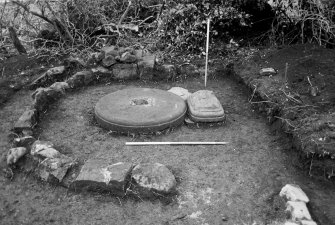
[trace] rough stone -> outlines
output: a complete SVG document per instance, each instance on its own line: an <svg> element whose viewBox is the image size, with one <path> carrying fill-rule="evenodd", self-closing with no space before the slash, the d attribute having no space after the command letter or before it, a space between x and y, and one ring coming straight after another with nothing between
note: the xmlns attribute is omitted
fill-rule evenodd
<svg viewBox="0 0 335 225"><path fill-rule="evenodd" d="M170 65L164 64L165 65L156 66L155 71L155 79L162 80L175 80L175 79L177 75L177 71L175 66L174 65Z"/></svg>
<svg viewBox="0 0 335 225"><path fill-rule="evenodd" d="M62 182L69 168L71 168L75 163L73 159L69 157L59 153L58 157L54 158L47 158L41 162L40 163L37 172L40 178L46 181L54 180L54 178L56 178L58 182Z"/></svg>
<svg viewBox="0 0 335 225"><path fill-rule="evenodd" d="M80 58L68 57L68 58L64 60L64 65L66 70L75 70L85 68L87 66L85 62L81 59Z"/></svg>
<svg viewBox="0 0 335 225"><path fill-rule="evenodd" d="M291 221L287 221L283 224L286 225L299 225L299 224Z"/></svg>
<svg viewBox="0 0 335 225"><path fill-rule="evenodd" d="M84 70L86 71L82 71L78 72L69 78L66 82L71 88L76 88L81 87L85 85L87 85L94 81L96 77L95 77L94 73L90 70Z"/></svg>
<svg viewBox="0 0 335 225"><path fill-rule="evenodd" d="M103 52L95 52L97 53L93 53L91 57L95 59L94 60L98 63L102 61L105 57L105 53Z"/></svg>
<svg viewBox="0 0 335 225"><path fill-rule="evenodd" d="M288 201L286 204L286 212L287 210L290 214L293 221L310 220L312 220L311 216L309 212L305 202L300 202Z"/></svg>
<svg viewBox="0 0 335 225"><path fill-rule="evenodd" d="M104 58L108 56L113 56L115 57L119 55L118 51L116 50L115 46L106 46L102 48L101 51L102 52L104 53Z"/></svg>
<svg viewBox="0 0 335 225"><path fill-rule="evenodd" d="M55 67L48 70L39 77L32 82L31 85L31 86L42 85L46 82L50 80L55 80L64 74L65 70L65 66L58 66L60 67Z"/></svg>
<svg viewBox="0 0 335 225"><path fill-rule="evenodd" d="M36 140L33 136L25 136L23 137L15 138L13 142L16 147L24 147L28 149L29 151L32 145Z"/></svg>
<svg viewBox="0 0 335 225"><path fill-rule="evenodd" d="M14 164L22 157L26 154L28 153L28 152L27 148L23 147L16 147L18 148L13 148L8 151L7 158L7 165L11 165Z"/></svg>
<svg viewBox="0 0 335 225"><path fill-rule="evenodd" d="M123 53L121 56L120 61L123 63L135 63L137 60L136 56L127 51L128 52Z"/></svg>
<svg viewBox="0 0 335 225"><path fill-rule="evenodd" d="M33 133L32 129L23 129L21 133L22 133L22 136L32 136L33 134Z"/></svg>
<svg viewBox="0 0 335 225"><path fill-rule="evenodd" d="M178 66L177 69L177 73L186 78L189 77L196 77L200 75L200 73L197 67L194 65L190 63L185 63L183 64Z"/></svg>
<svg viewBox="0 0 335 225"><path fill-rule="evenodd" d="M60 90L55 88L48 87L50 88L38 88L32 95L33 100L34 98L34 107L38 112L42 112L48 108L49 104L50 104L62 97L64 94L65 93Z"/></svg>
<svg viewBox="0 0 335 225"><path fill-rule="evenodd" d="M14 126L14 130L17 132L20 132L25 129L33 129L33 128L37 123L37 111L34 109L29 109L31 110L26 110L21 116L15 124Z"/></svg>
<svg viewBox="0 0 335 225"><path fill-rule="evenodd" d="M299 201L307 203L309 202L309 198L307 196L303 191L298 185L290 184L286 184L282 189L279 195L282 197L285 197L287 200L292 201Z"/></svg>
<svg viewBox="0 0 335 225"><path fill-rule="evenodd" d="M173 87L167 91L175 94L179 96L185 100L186 101L187 99L191 94L188 90L180 87Z"/></svg>
<svg viewBox="0 0 335 225"><path fill-rule="evenodd" d="M142 49L138 49L140 50L134 50L134 53L133 53L136 57L138 61L142 60L142 58L148 56L152 56L152 55L149 51Z"/></svg>
<svg viewBox="0 0 335 225"><path fill-rule="evenodd" d="M118 162L120 163L110 164L109 162L93 159L95 160L88 160L84 165L81 170L79 175L76 179L69 187L75 190L94 191L108 191L115 195L124 196L126 187L130 177L130 173L132 168L132 164L128 163Z"/></svg>
<svg viewBox="0 0 335 225"><path fill-rule="evenodd" d="M122 80L127 80L136 79L139 77L137 65L135 64L116 64L113 68L113 74L115 79Z"/></svg>
<svg viewBox="0 0 335 225"><path fill-rule="evenodd" d="M308 220L304 220L300 221L300 224L303 225L316 225L318 224L314 221Z"/></svg>
<svg viewBox="0 0 335 225"><path fill-rule="evenodd" d="M31 148L31 155L34 156L38 156L44 159L45 158L58 158L61 154L60 152L55 149L53 143L48 141L42 141L38 140L36 141L35 141Z"/></svg>
<svg viewBox="0 0 335 225"><path fill-rule="evenodd" d="M91 69L91 70L98 81L101 78L111 78L113 75L113 71L110 70L101 66L94 68Z"/></svg>
<svg viewBox="0 0 335 225"><path fill-rule="evenodd" d="M276 75L277 73L277 71L273 68L262 68L259 73L261 76L267 76Z"/></svg>
<svg viewBox="0 0 335 225"><path fill-rule="evenodd" d="M62 93L65 94L65 92L68 88L69 90L69 85L65 82L56 82L49 87L56 90L57 90L57 91Z"/></svg>
<svg viewBox="0 0 335 225"><path fill-rule="evenodd" d="M107 55L102 61L102 65L105 67L110 67L115 64L117 63L114 56L110 55Z"/></svg>
<svg viewBox="0 0 335 225"><path fill-rule="evenodd" d="M132 174L132 179L135 184L135 192L144 197L149 197L147 198L155 197L156 193L161 194L170 194L174 192L176 185L176 181L174 176L167 167L162 164L158 163L147 163L145 164L140 164L134 167Z"/></svg>
<svg viewBox="0 0 335 225"><path fill-rule="evenodd" d="M153 55L148 55L150 56L145 56L141 58L138 62L139 75L140 79L145 80L151 80L153 77L155 73L156 61L156 57Z"/></svg>
<svg viewBox="0 0 335 225"><path fill-rule="evenodd" d="M33 105L36 110L40 113L40 112L44 112L44 110L48 107L49 101L47 94L44 88L39 88L33 93L32 97L34 100L34 101Z"/></svg>
<svg viewBox="0 0 335 225"><path fill-rule="evenodd" d="M127 47L123 50L125 51L120 54L121 56L124 52L128 52L132 55L135 55L135 49L131 47Z"/></svg>
<svg viewBox="0 0 335 225"><path fill-rule="evenodd" d="M45 73L49 76L57 75L62 74L63 74L65 70L65 66L58 66L60 67L55 67L50 69Z"/></svg>

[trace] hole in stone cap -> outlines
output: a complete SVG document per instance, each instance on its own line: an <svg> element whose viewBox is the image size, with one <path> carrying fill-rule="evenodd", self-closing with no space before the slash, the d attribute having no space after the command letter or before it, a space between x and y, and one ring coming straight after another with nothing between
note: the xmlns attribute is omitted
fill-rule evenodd
<svg viewBox="0 0 335 225"><path fill-rule="evenodd" d="M148 105L149 104L148 99L132 99L131 101L131 105Z"/></svg>

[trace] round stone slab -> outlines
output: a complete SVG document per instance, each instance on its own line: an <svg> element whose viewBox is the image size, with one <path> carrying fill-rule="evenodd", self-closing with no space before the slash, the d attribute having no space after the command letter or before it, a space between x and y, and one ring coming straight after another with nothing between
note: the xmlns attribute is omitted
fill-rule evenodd
<svg viewBox="0 0 335 225"><path fill-rule="evenodd" d="M127 132L152 132L162 130L169 127L177 126L183 122L187 109L185 101L177 95L163 90L146 88L131 88L117 91L102 97L95 106L95 115L98 122L103 128L114 131Z"/></svg>

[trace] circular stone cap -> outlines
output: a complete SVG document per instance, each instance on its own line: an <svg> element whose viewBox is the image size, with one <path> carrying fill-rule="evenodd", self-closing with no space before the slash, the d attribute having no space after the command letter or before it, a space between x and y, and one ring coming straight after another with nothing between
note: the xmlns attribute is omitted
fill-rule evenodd
<svg viewBox="0 0 335 225"><path fill-rule="evenodd" d="M95 107L95 116L99 124L104 128L109 130L125 132L152 132L162 130L166 128L178 125L183 122L187 109L185 101L177 95L163 90L146 88L132 88L130 89L126 89L114 92L103 97L99 100Z"/></svg>

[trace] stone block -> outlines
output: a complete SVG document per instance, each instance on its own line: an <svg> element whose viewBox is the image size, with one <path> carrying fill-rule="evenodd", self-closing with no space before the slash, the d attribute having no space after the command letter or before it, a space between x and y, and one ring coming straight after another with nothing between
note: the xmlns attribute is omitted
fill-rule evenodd
<svg viewBox="0 0 335 225"><path fill-rule="evenodd" d="M33 87L38 85L42 85L46 83L48 81L52 80L56 80L62 78L63 75L65 71L65 66L61 66L57 67L51 68L44 73L39 77L32 82L31 85Z"/></svg>
<svg viewBox="0 0 335 225"><path fill-rule="evenodd" d="M61 94L65 94L65 92L68 88L69 90L69 85L65 82L56 82L49 87L57 91L63 93Z"/></svg>
<svg viewBox="0 0 335 225"><path fill-rule="evenodd" d="M39 157L43 159L48 158L58 158L61 154L60 152L55 149L53 143L48 141L42 141L38 140L34 142L31 148L31 155Z"/></svg>
<svg viewBox="0 0 335 225"><path fill-rule="evenodd" d="M153 56L152 55L149 51L142 49L138 49L140 50L134 50L134 53L133 53L136 57L138 61L141 61L143 57L149 56Z"/></svg>
<svg viewBox="0 0 335 225"><path fill-rule="evenodd" d="M13 142L16 147L24 147L28 149L29 150L30 150L32 145L36 140L34 137L30 136L23 136L25 137L14 138Z"/></svg>
<svg viewBox="0 0 335 225"><path fill-rule="evenodd" d="M101 66L98 67L90 69L98 81L101 78L112 78L113 76L113 71L110 70Z"/></svg>
<svg viewBox="0 0 335 225"><path fill-rule="evenodd" d="M173 65L169 65L163 64L165 65L160 65L155 67L155 74L154 76L155 80L175 80L175 79L177 76L177 70L175 66Z"/></svg>
<svg viewBox="0 0 335 225"><path fill-rule="evenodd" d="M298 185L290 184L286 184L282 189L279 195L282 197L286 198L289 201L299 201L307 203L309 202L309 198L307 196L303 191Z"/></svg>
<svg viewBox="0 0 335 225"><path fill-rule="evenodd" d="M46 93L44 88L39 88L33 93L32 97L34 100L33 105L35 109L36 109L38 113L44 112L48 107L49 101L47 93Z"/></svg>
<svg viewBox="0 0 335 225"><path fill-rule="evenodd" d="M137 60L136 56L127 51L128 52L123 53L120 58L120 62L125 63L133 63L137 62Z"/></svg>
<svg viewBox="0 0 335 225"><path fill-rule="evenodd" d="M50 88L38 88L32 95L33 100L34 98L34 102L33 104L35 109L39 112L44 112L48 107L51 104L63 96L64 94L65 93L60 90L55 88L48 87Z"/></svg>
<svg viewBox="0 0 335 225"><path fill-rule="evenodd" d="M159 195L166 195L174 193L176 186L176 182L175 177L167 167L162 164L158 163L146 163L144 164L140 164L134 167L132 174L132 183L136 185L133 188L135 193L136 193L142 197L149 198L156 197Z"/></svg>
<svg viewBox="0 0 335 225"><path fill-rule="evenodd" d="M97 53L93 53L91 56L95 61L96 62L98 63L102 61L105 57L105 53L103 52L95 52Z"/></svg>
<svg viewBox="0 0 335 225"><path fill-rule="evenodd" d="M295 221L308 220L312 220L311 216L309 212L305 202L300 202L288 201L286 204L286 212L287 210L290 214L292 220Z"/></svg>
<svg viewBox="0 0 335 225"><path fill-rule="evenodd" d="M88 160L81 169L79 175L76 179L70 186L70 188L79 191L107 191L114 195L120 196L124 196L127 184L128 184L132 167L134 167L129 163L125 163L121 162L113 164L102 160L92 159L94 160Z"/></svg>
<svg viewBox="0 0 335 225"><path fill-rule="evenodd" d="M259 72L260 75L263 76L269 76L276 75L277 73L277 71L273 68L262 68Z"/></svg>
<svg viewBox="0 0 335 225"><path fill-rule="evenodd" d="M290 221L287 221L283 224L286 225L300 225L298 223Z"/></svg>
<svg viewBox="0 0 335 225"><path fill-rule="evenodd" d="M72 70L82 69L86 67L87 66L85 62L82 59L73 57L69 57L65 59L63 65L64 63L65 68L68 72L70 70L74 71Z"/></svg>
<svg viewBox="0 0 335 225"><path fill-rule="evenodd" d="M102 48L101 51L102 53L103 51L104 57L105 58L107 56L111 56L115 57L119 55L118 51L115 46L106 46Z"/></svg>
<svg viewBox="0 0 335 225"><path fill-rule="evenodd" d="M139 77L140 79L145 80L150 80L154 77L155 73L156 61L156 57L153 55L148 55L150 56L145 56L140 59L140 61L138 61Z"/></svg>
<svg viewBox="0 0 335 225"><path fill-rule="evenodd" d="M110 67L115 64L117 63L117 62L114 56L110 55L107 55L102 61L102 65L105 67Z"/></svg>
<svg viewBox="0 0 335 225"><path fill-rule="evenodd" d="M94 81L96 78L94 74L91 70L84 70L86 71L82 71L78 72L69 78L66 82L69 86L69 87L73 88L77 88L81 87L85 85L87 85Z"/></svg>
<svg viewBox="0 0 335 225"><path fill-rule="evenodd" d="M14 124L14 128L15 132L22 132L22 130L29 129L33 129L33 128L37 123L37 118L38 120L37 114L37 110L33 109L29 109L31 110L26 110L20 117L16 123Z"/></svg>
<svg viewBox="0 0 335 225"><path fill-rule="evenodd" d="M26 154L28 153L28 152L27 148L23 147L16 147L18 148L13 148L8 151L7 158L7 165L17 164L16 163L17 161Z"/></svg>
<svg viewBox="0 0 335 225"><path fill-rule="evenodd" d="M26 171L30 172L34 172L38 177L45 181L52 182L62 182L67 172L72 166L76 164L75 160L61 153L55 149L53 143L48 141L42 141L38 140L34 142L31 148L31 153L28 161L24 167Z"/></svg>
<svg viewBox="0 0 335 225"><path fill-rule="evenodd" d="M201 74L200 73L197 67L194 65L190 63L185 63L183 64L178 66L177 69L177 73L181 75L181 76L185 78L190 77L197 77Z"/></svg>
<svg viewBox="0 0 335 225"><path fill-rule="evenodd" d="M313 221L309 220L302 220L301 222L300 220L300 225L317 225L317 223Z"/></svg>
<svg viewBox="0 0 335 225"><path fill-rule="evenodd" d="M136 79L139 77L138 68L136 64L115 64L113 68L113 74L115 79L120 80L129 80Z"/></svg>
<svg viewBox="0 0 335 225"><path fill-rule="evenodd" d="M180 87L173 87L167 91L175 94L179 96L185 100L186 101L187 99L191 94L188 90Z"/></svg>
<svg viewBox="0 0 335 225"><path fill-rule="evenodd" d="M62 154L59 154L58 157L54 158L46 158L45 160L41 161L36 171L39 176L42 180L48 181L56 179L58 182L62 182L67 172L75 163L75 161L70 157L66 156Z"/></svg>

